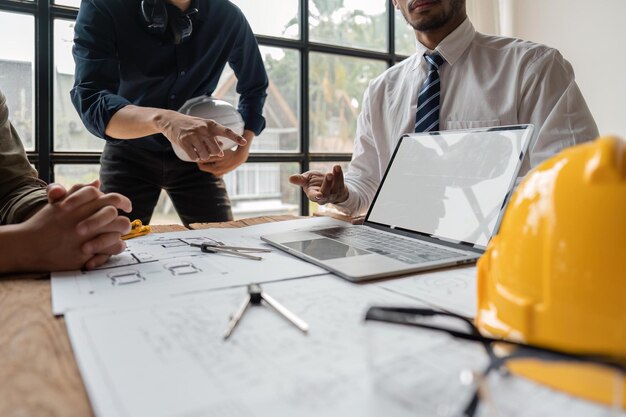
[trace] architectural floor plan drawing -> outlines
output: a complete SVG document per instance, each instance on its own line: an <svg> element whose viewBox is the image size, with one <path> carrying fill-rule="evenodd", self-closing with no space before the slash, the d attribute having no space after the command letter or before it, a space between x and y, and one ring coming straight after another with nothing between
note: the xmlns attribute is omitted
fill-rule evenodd
<svg viewBox="0 0 626 417"><path fill-rule="evenodd" d="M190 246L192 243L199 244L203 243L222 244L224 243L207 236L205 232L205 236L199 236L186 238L182 237L170 237L167 235L154 235L150 237L135 241L131 240L127 242L127 247L126 251L119 255L113 257L106 263L95 269L99 270L115 268L131 265L152 262L184 256L195 256L200 255L198 248Z"/></svg>
<svg viewBox="0 0 626 417"><path fill-rule="evenodd" d="M258 248L270 248L258 238L263 233L274 230L291 229L304 221L296 220L267 225L262 225L236 229L212 229L149 235L129 240L127 250L123 253L114 257L95 271L71 271L52 274L52 301L54 314L60 315L71 309L104 305L110 303L135 302L184 293L243 285L253 282L265 282L325 274L323 269L276 250L260 254L263 259L259 261L245 259L222 253L205 253L190 244L207 243ZM327 219L309 219L315 224L335 224L337 220ZM308 221L302 224L312 224Z"/></svg>
<svg viewBox="0 0 626 417"><path fill-rule="evenodd" d="M376 284L357 285L326 275L262 285L264 290L310 326L310 332L305 335L270 309L251 306L230 339L223 341L223 333L231 314L239 307L247 291L243 287L171 298L156 303L71 311L66 317L69 334L96 417L138 416L165 417L242 417L246 416L301 417L333 416L453 417L466 405L473 392L472 385L462 384L461 373L483 370L489 360L481 345L454 339L444 334L410 327L363 321L366 311L372 305L423 307L427 305L387 290ZM574 398L515 376L497 376L488 384L499 414L492 414L490 407L481 407L475 417L507 416L512 417L565 416L572 417L607 417L606 408ZM625 417L621 412L609 415Z"/></svg>

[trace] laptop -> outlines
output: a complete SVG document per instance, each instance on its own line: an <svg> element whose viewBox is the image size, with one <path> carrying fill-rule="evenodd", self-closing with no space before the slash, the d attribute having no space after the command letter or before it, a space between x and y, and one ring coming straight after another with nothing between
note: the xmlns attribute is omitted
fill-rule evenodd
<svg viewBox="0 0 626 417"><path fill-rule="evenodd" d="M490 239L497 229L532 137L533 125L515 125L499 127L409 134L404 135L398 143L363 224L306 229L261 236L261 239L278 248L333 272L348 280L356 282L475 262L483 254Z"/></svg>

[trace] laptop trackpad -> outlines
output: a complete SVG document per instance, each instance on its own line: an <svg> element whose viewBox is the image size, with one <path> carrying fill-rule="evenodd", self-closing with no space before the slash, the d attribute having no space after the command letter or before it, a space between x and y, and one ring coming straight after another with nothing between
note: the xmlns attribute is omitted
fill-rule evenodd
<svg viewBox="0 0 626 417"><path fill-rule="evenodd" d="M293 249L317 260L326 260L350 257L370 254L370 252L347 245L337 241L326 238L319 238L315 239L306 240L282 243L282 245Z"/></svg>

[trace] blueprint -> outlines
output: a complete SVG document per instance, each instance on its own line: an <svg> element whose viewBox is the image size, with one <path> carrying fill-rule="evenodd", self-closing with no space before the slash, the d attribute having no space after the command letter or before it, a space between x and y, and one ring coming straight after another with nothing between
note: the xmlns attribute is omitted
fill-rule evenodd
<svg viewBox="0 0 626 417"><path fill-rule="evenodd" d="M393 407L393 401L373 396L368 380L367 335L362 318L371 303L415 304L409 299L377 287L355 286L333 276L320 276L263 285L264 290L310 326L309 334L305 335L268 307L254 306L248 309L230 339L223 341L222 336L230 315L239 307L245 295L244 287L171 298L158 305L71 311L65 316L71 340L96 415L100 417L127 416L258 416L381 416ZM400 407L397 416L411 415Z"/></svg>
<svg viewBox="0 0 626 417"><path fill-rule="evenodd" d="M211 229L148 235L127 241L128 246L125 252L110 259L106 264L93 271L71 271L52 274L52 302L54 315L63 314L71 309L91 307L113 303L138 302L176 294L244 285L253 282L264 282L326 274L323 269L272 248L260 240L261 234L291 230L302 227L344 224L331 218L313 218L300 220L271 223L241 228ZM264 260L256 261L225 254L207 254L189 244L204 242L240 246L271 249L270 253L259 254Z"/></svg>
<svg viewBox="0 0 626 417"><path fill-rule="evenodd" d="M221 417L266 416L278 417L359 416L422 416L427 417L450 416L465 404L472 391L458 377L469 369L480 370L487 362L480 345L457 341L440 333L381 323L364 323L363 318L370 305L424 306L424 304L376 285L354 285L328 275L264 284L262 289L311 326L306 336L270 308L255 305L248 309L230 339L222 341L222 334L230 316L240 305L245 295L244 287L177 296L151 304L74 310L67 313L66 320L71 341L96 417L137 416L166 417L217 416ZM525 380L511 378L498 384L498 404L504 407L500 415L514 417L567 415L592 417L604 415L605 409L550 390ZM490 416L484 406L479 416Z"/></svg>
<svg viewBox="0 0 626 417"><path fill-rule="evenodd" d="M385 288L425 301L434 306L468 317L474 317L476 313L476 287L477 283L475 266L462 266L447 269L420 273L412 276L385 282L381 284Z"/></svg>

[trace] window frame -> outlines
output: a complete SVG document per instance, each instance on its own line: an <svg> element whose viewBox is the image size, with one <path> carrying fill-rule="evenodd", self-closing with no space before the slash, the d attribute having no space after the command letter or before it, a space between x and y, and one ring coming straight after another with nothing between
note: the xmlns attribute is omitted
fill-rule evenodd
<svg viewBox="0 0 626 417"><path fill-rule="evenodd" d="M30 162L37 167L41 179L47 182L54 182L54 166L58 164L99 164L100 152L78 152L54 151L54 19L76 20L78 9L73 7L54 4L54 0L0 0L0 11L33 15L35 19L35 38L34 87L33 97L34 103L34 126L35 150L27 153ZM302 171L308 171L311 163L320 162L341 162L350 161L351 153L325 153L311 152L309 132L309 57L312 52L384 61L389 67L407 57L395 53L395 11L392 0L387 0L387 31L388 43L386 52L374 51L313 42L309 41L309 0L299 0L299 12L300 38L294 39L257 35L257 40L260 46L275 47L298 51L300 55L299 106L300 152L262 153L250 153L247 163L298 163ZM309 215L309 202L305 195L301 192L300 211L302 215Z"/></svg>

